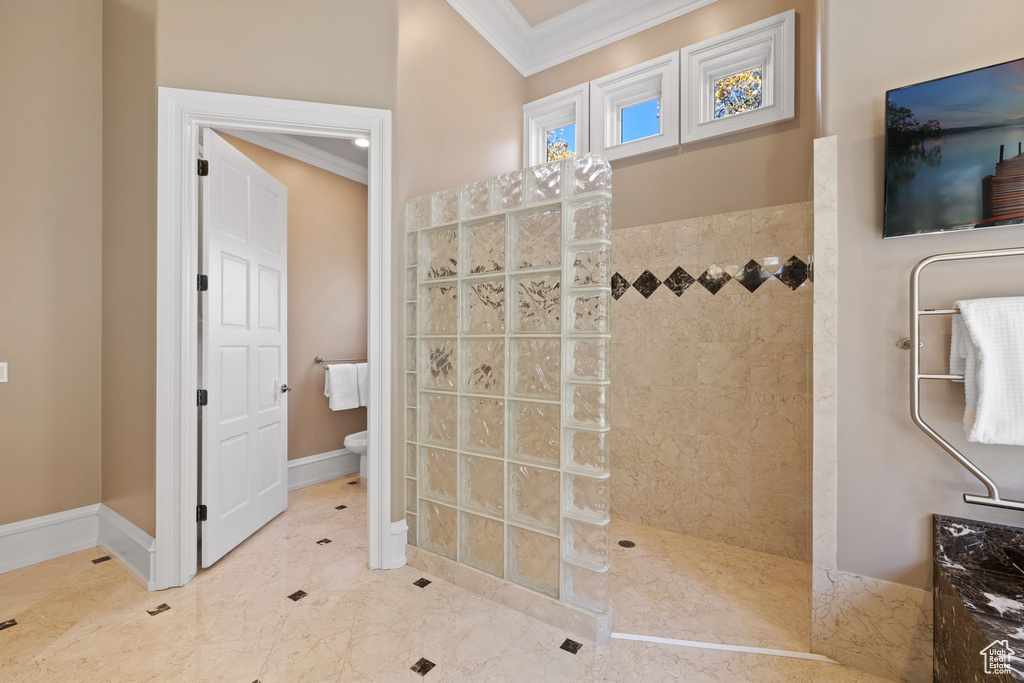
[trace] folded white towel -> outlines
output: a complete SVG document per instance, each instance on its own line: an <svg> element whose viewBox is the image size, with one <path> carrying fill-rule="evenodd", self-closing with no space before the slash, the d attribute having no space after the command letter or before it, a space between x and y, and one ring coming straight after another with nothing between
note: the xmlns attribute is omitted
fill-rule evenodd
<svg viewBox="0 0 1024 683"><path fill-rule="evenodd" d="M951 352L951 367L963 367L965 379L965 429L969 441L990 444L1024 445L1024 296L957 301L957 305L961 312L962 328L958 333L954 323L954 337L958 337L958 354L963 360L962 365L954 365Z"/></svg>
<svg viewBox="0 0 1024 683"><path fill-rule="evenodd" d="M353 409L359 407L358 377L355 367L350 364L336 363L328 365L325 374L325 396L329 398L329 408L334 411Z"/></svg>
<svg viewBox="0 0 1024 683"><path fill-rule="evenodd" d="M369 376L368 363L359 363L355 365L357 377L359 400L359 406L368 406L369 402Z"/></svg>

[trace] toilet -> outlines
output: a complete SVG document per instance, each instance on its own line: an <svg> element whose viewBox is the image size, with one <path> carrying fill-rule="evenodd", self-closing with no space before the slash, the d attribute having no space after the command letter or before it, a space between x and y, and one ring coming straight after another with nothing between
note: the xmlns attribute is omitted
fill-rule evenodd
<svg viewBox="0 0 1024 683"><path fill-rule="evenodd" d="M359 463L359 476L364 479L367 475L366 469L367 449L367 431L365 430L347 436L344 440L344 447L355 453L359 454L360 458Z"/></svg>

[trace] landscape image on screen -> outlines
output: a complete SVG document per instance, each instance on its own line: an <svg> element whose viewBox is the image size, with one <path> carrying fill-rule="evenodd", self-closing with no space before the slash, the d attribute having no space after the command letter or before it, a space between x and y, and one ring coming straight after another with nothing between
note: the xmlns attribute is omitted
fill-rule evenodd
<svg viewBox="0 0 1024 683"><path fill-rule="evenodd" d="M1024 222L1024 59L1014 61L887 92L886 115L886 192L884 237L892 237L948 230L998 226Z"/></svg>

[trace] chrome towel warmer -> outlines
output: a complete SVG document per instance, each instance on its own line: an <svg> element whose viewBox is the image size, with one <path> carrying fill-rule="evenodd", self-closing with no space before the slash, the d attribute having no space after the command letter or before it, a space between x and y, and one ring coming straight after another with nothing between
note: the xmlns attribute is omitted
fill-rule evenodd
<svg viewBox="0 0 1024 683"><path fill-rule="evenodd" d="M925 422L920 413L920 380L964 380L963 375L943 374L923 374L920 370L920 325L921 317L927 315L951 315L960 313L958 309L920 309L919 288L920 275L924 268L934 263L941 262L969 260L1007 256L1024 256L1024 248L964 252L934 255L921 261L913 268L910 279L910 318L911 328L910 337L897 341L897 347L911 351L910 394L911 413L914 423L980 481L987 489L987 496L964 493L963 500L967 503L1024 511L1024 502L1002 498L995 482L969 459Z"/></svg>

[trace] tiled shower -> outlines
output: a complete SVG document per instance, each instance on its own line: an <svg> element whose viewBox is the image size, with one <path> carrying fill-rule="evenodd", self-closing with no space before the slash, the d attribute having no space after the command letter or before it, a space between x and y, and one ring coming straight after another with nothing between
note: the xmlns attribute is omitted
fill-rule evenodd
<svg viewBox="0 0 1024 683"><path fill-rule="evenodd" d="M610 362L609 308L611 301L610 238L611 168L603 158L589 155L553 162L410 200L406 206L406 501L410 543L424 550L600 616L608 611L610 491L609 422Z"/></svg>

